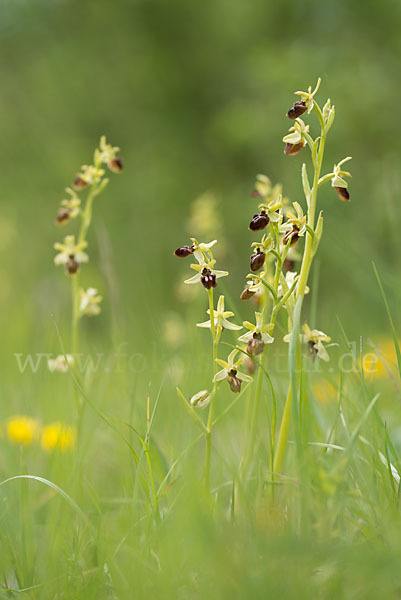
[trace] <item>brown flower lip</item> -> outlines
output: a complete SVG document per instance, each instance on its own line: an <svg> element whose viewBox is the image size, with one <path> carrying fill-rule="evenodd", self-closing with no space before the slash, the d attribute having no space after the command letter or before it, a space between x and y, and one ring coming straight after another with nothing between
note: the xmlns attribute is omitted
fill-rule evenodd
<svg viewBox="0 0 401 600"><path fill-rule="evenodd" d="M347 188L336 186L334 186L334 188L337 193L337 194L342 201L347 202L350 200L350 195Z"/></svg>
<svg viewBox="0 0 401 600"><path fill-rule="evenodd" d="M108 168L112 171L116 173L121 173L123 170L123 163L121 157L115 157L114 159L108 162Z"/></svg>
<svg viewBox="0 0 401 600"><path fill-rule="evenodd" d="M254 361L251 357L247 356L245 358L245 366L249 374L251 375L255 372L256 368L256 365Z"/></svg>
<svg viewBox="0 0 401 600"><path fill-rule="evenodd" d="M250 290L249 287L245 287L240 296L240 299L243 300L247 300L251 298L256 292Z"/></svg>
<svg viewBox="0 0 401 600"><path fill-rule="evenodd" d="M70 210L67 208L59 208L58 214L56 218L56 222L57 224L61 224L69 220L70 216Z"/></svg>
<svg viewBox="0 0 401 600"><path fill-rule="evenodd" d="M185 246L177 248L174 252L174 254L176 257L183 258L187 257L192 254L194 250L193 247Z"/></svg>
<svg viewBox="0 0 401 600"><path fill-rule="evenodd" d="M301 141L295 144L287 143L285 144L284 153L289 156L295 155L299 153L305 145L303 141Z"/></svg>
<svg viewBox="0 0 401 600"><path fill-rule="evenodd" d="M289 271L294 271L295 269L295 261L291 259L287 258L285 258L283 265L284 270Z"/></svg>
<svg viewBox="0 0 401 600"><path fill-rule="evenodd" d="M299 230L295 225L292 230L287 231L283 238L283 244L286 245L290 242L290 246L293 246L298 242L299 238Z"/></svg>
<svg viewBox="0 0 401 600"><path fill-rule="evenodd" d="M251 271L255 272L261 269L264 265L266 256L265 253L261 252L259 248L258 248L257 252L251 255L250 260L250 267Z"/></svg>
<svg viewBox="0 0 401 600"><path fill-rule="evenodd" d="M231 369L228 375L227 380L229 384L231 391L235 393L239 393L241 390L241 386L242 380L237 377L237 372L235 369Z"/></svg>
<svg viewBox="0 0 401 600"><path fill-rule="evenodd" d="M307 108L306 104L302 101L298 101L293 104L293 106L287 111L286 115L289 119L294 120L299 117L306 112Z"/></svg>
<svg viewBox="0 0 401 600"><path fill-rule="evenodd" d="M85 189L88 185L88 183L78 175L74 181L72 185L73 189L77 190L77 191Z"/></svg>
<svg viewBox="0 0 401 600"><path fill-rule="evenodd" d="M216 288L217 286L217 282L216 275L214 275L211 271L211 270L206 267L202 269L202 271L200 280L204 288L208 290L212 288Z"/></svg>
<svg viewBox="0 0 401 600"><path fill-rule="evenodd" d="M250 354L258 355L262 353L264 349L265 345L262 339L261 338L261 334L255 333L254 333L252 338L248 343L247 348L247 352Z"/></svg>
<svg viewBox="0 0 401 600"><path fill-rule="evenodd" d="M309 340L307 343L307 350L309 355L315 360L317 355L317 351L315 347L315 345L313 341Z"/></svg>
<svg viewBox="0 0 401 600"><path fill-rule="evenodd" d="M263 209L260 214L254 214L251 223L250 221L249 229L252 231L260 231L266 228L270 220L269 217Z"/></svg>
<svg viewBox="0 0 401 600"><path fill-rule="evenodd" d="M77 260L76 262L74 255L70 255L69 258L68 262L66 264L66 269L68 273L68 274L72 275L77 273L79 269L79 264Z"/></svg>

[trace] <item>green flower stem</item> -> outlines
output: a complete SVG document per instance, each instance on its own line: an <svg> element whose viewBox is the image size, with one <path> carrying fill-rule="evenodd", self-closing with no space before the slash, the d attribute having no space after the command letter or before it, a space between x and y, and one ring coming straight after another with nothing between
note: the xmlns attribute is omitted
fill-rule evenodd
<svg viewBox="0 0 401 600"><path fill-rule="evenodd" d="M72 308L73 306L72 315L72 354L76 355L78 351L78 332L79 310L79 284L78 273L72 276Z"/></svg>
<svg viewBox="0 0 401 600"><path fill-rule="evenodd" d="M206 491L210 492L210 471L211 457L212 435L213 418L214 408L214 403L217 386L217 382L214 382L210 397L209 412L207 422L206 444L205 465L204 474ZM217 371L217 362L216 364L218 345L220 336L216 330L214 319L214 305L213 288L208 290L211 328L212 341L213 349L212 353L213 359L213 375L215 375Z"/></svg>
<svg viewBox="0 0 401 600"><path fill-rule="evenodd" d="M265 348L261 357L261 366L259 369L256 384L254 400L249 409L248 433L243 460L241 461L240 472L241 480L246 475L256 444L256 434L263 380L264 371L263 370L266 360L268 348ZM277 297L278 289L282 264L282 260L277 260L274 278L273 289ZM271 316L271 322L274 324L278 312L275 305L273 305ZM267 291L265 288L264 297L263 315L267 314ZM279 234L278 227L274 225L274 229L277 246L277 250L279 250ZM265 280L267 276L267 269L265 275Z"/></svg>
<svg viewBox="0 0 401 600"><path fill-rule="evenodd" d="M78 325L80 316L79 313L79 271L70 277L72 277L72 352L74 356L78 353L79 340L78 331ZM93 201L96 195L96 189L97 185L93 184L90 189L87 199L84 211L82 215L81 225L78 239L78 243L84 241L86 237L88 229L91 223Z"/></svg>
<svg viewBox="0 0 401 600"><path fill-rule="evenodd" d="M79 322L80 318L79 277L79 271L70 277L72 277L72 356L77 357L79 346ZM82 218L78 241L81 242L85 240L91 222L93 201L96 195L97 188L97 184L93 184L90 189L83 214L81 216ZM80 400L80 396L75 385L74 390L75 399L78 409L78 431L80 431L84 405Z"/></svg>
<svg viewBox="0 0 401 600"><path fill-rule="evenodd" d="M318 152L314 166L314 180L309 200L307 197L308 209L308 215L307 224L314 232L318 188L323 159L326 138L326 134L323 116L319 106L314 102L314 108L321 124L321 135ZM274 462L274 473L280 473L283 467L287 446L292 407L291 388L290 384L284 409L283 417L281 422L276 452ZM304 252L301 269L296 298L301 297L301 309L313 257L313 238L311 234L307 232Z"/></svg>
<svg viewBox="0 0 401 600"><path fill-rule="evenodd" d="M292 413L291 384L288 391L279 433L274 460L273 469L276 474L281 472L283 466L287 444L290 424L291 423Z"/></svg>
<svg viewBox="0 0 401 600"><path fill-rule="evenodd" d="M307 224L314 232L315 222L316 206L319 183L320 171L321 171L325 142L325 135L323 131L322 133L317 160L317 164L315 168L314 180L313 187L311 191ZM299 283L297 293L297 298L304 295L307 284L310 269L313 257L312 251L313 247L313 239L311 235L307 233L306 238L305 249L301 269Z"/></svg>
<svg viewBox="0 0 401 600"><path fill-rule="evenodd" d="M97 184L93 184L90 189L84 211L82 217L82 219L78 242L79 243L85 240L88 229L91 223L92 215L92 211L93 201L96 195L96 190Z"/></svg>

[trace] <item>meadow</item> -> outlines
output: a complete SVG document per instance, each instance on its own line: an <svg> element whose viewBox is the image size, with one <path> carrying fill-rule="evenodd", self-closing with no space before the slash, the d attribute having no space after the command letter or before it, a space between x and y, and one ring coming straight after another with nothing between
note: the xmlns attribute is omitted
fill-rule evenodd
<svg viewBox="0 0 401 600"><path fill-rule="evenodd" d="M2 168L0 207L0 328L3 336L0 348L0 598L58 599L193 598L275 598L368 599L401 597L400 561L401 389L399 248L400 142L398 135L400 8L396 2L279 3L218 1L201 3L153 0L105 2L3 0L0 4Z"/></svg>

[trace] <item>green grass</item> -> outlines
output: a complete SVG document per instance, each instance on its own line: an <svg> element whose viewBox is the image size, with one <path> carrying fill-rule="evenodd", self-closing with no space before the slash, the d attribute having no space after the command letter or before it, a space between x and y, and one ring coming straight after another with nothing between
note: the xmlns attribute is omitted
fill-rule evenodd
<svg viewBox="0 0 401 600"><path fill-rule="evenodd" d="M0 218L0 364L0 598L59 600L281 598L356 599L401 598L400 547L401 398L399 337L400 276L399 245L400 145L396 120L400 95L400 5L392 0L340 0L329 5L318 0L189 3L185 0L62 2L5 0L2 4L0 38L3 50L0 153L3 169ZM345 207L324 188L319 203L325 218L324 232L302 317L327 332L335 342L327 368L301 355L301 393L296 399L283 475L272 477L272 429L276 439L289 383L287 345L279 343L265 365L255 446L246 483L240 485L238 475L245 440L247 393L234 399L224 381L216 399L211 470L211 497L203 490L205 435L176 393L177 385L186 398L204 388L212 373L209 332L195 331L194 323L205 319L206 301L200 294L189 301L178 282L183 276L171 253L189 235L204 236L201 225L190 220L189 203L206 192L214 198L222 226L209 238L219 237L221 268L230 268L231 282L218 284L239 320L254 317L238 298L247 268L250 234L243 229L250 216L249 196L255 172L264 172L283 183L291 200L299 200L302 159L283 157L281 140L288 126L285 114L291 90L315 81L319 74L337 107L338 122L324 164L329 167L348 152L353 156L352 202ZM75 385L71 374L50 374L43 363L35 374L18 370L14 353L62 352L56 322L67 351L70 346L70 294L63 274L54 270L52 245L60 236L53 223L66 180L87 159L102 132L121 146L126 169L99 201L90 241L91 260L81 277L105 296L101 317L81 323L82 352L103 356L99 369ZM82 426L73 452L45 452L37 441L22 448L7 439L6 419L23 413L46 425L55 421ZM360 348L386 357L386 365L373 378L359 361ZM277 338L288 331L279 317ZM343 370L338 368L339 357L346 353ZM84 408L78 420L77 397Z"/></svg>
<svg viewBox="0 0 401 600"><path fill-rule="evenodd" d="M81 436L73 453L45 453L36 443L21 449L3 439L3 467L11 476L1 483L1 597L92 599L145 597L176 598L282 597L287 598L398 598L401 592L399 572L400 512L398 440L399 402L388 377L366 379L357 362L353 373L311 373L311 360L302 358L302 392L298 402L297 436L292 428L284 475L271 480L269 419L272 408L272 388L265 377L257 436L258 443L249 477L243 487L236 486L244 429L245 396L216 423L214 430L210 498L202 485L204 437L176 395L171 376L161 376L167 365L162 363L149 391L129 375L97 374L89 391L81 397L86 404ZM57 378L58 402L74 402L72 375L38 374L45 390L48 378ZM336 399L323 404L317 401L313 389L316 381L337 380ZM270 373L280 415L283 407L286 379L281 373ZM222 414L230 401L230 393L223 388L217 400L216 417ZM193 390L197 383L191 373L185 373L181 388ZM331 368L348 344L344 331L344 348L331 348ZM398 417L385 423L382 415L398 415Z"/></svg>

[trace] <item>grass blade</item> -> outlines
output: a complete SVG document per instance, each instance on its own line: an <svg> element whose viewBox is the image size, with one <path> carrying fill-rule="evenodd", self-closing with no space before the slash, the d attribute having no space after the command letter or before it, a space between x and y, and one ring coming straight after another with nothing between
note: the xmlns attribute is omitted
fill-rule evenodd
<svg viewBox="0 0 401 600"><path fill-rule="evenodd" d="M398 367L399 373L401 378L401 353L396 332L390 309L384 289L379 275L376 266L374 262L372 263L375 274L382 296L385 307L392 332L393 339L394 345L396 351Z"/></svg>

